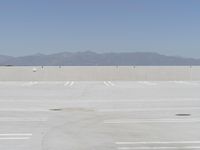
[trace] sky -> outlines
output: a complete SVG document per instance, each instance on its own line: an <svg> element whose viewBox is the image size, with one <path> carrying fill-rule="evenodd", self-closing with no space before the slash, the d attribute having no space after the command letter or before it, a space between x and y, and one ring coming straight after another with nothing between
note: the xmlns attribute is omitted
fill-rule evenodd
<svg viewBox="0 0 200 150"><path fill-rule="evenodd" d="M80 51L111 52L157 52L161 54L200 58L200 0L0 0L0 54L15 56L26 55L37 53L43 53L48 54L66 51L75 52Z"/></svg>

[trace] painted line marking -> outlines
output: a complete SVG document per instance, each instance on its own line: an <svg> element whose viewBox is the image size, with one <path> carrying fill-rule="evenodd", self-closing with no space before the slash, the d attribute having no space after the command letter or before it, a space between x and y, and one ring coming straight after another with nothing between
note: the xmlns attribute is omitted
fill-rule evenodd
<svg viewBox="0 0 200 150"><path fill-rule="evenodd" d="M107 86L109 87L114 86L116 85L110 81L104 81L103 83Z"/></svg>
<svg viewBox="0 0 200 150"><path fill-rule="evenodd" d="M116 149L121 150L147 150L152 149L150 150L164 149L164 150L169 149L179 149L177 150L184 149L200 149L200 146L186 146L184 147L119 147Z"/></svg>
<svg viewBox="0 0 200 150"><path fill-rule="evenodd" d="M70 87L73 86L74 82L75 81L69 81L65 83L64 86Z"/></svg>
<svg viewBox="0 0 200 150"><path fill-rule="evenodd" d="M34 134L30 133L3 133L5 134L0 134L0 136L32 136Z"/></svg>
<svg viewBox="0 0 200 150"><path fill-rule="evenodd" d="M2 133L4 134L0 134L0 140L27 140L31 138L32 134L33 133Z"/></svg>
<svg viewBox="0 0 200 150"><path fill-rule="evenodd" d="M151 141L147 142L115 142L115 144L120 145L130 145L145 144L200 144L200 141Z"/></svg>
<svg viewBox="0 0 200 150"><path fill-rule="evenodd" d="M200 107L175 107L173 108L170 107L166 108L140 108L132 109L134 108L128 109L100 109L96 111L101 112L129 112L144 111L164 111L168 110L166 111L171 110L200 110Z"/></svg>
<svg viewBox="0 0 200 150"><path fill-rule="evenodd" d="M137 119L121 120L106 120L102 123L109 124L124 124L139 123L199 123L200 121L200 119L198 118L195 118L191 119Z"/></svg>
<svg viewBox="0 0 200 150"><path fill-rule="evenodd" d="M4 109L0 108L0 112L47 112L51 110L47 109L30 109L32 108L28 109L17 109L13 108L15 109L9 108L8 109L2 108Z"/></svg>
<svg viewBox="0 0 200 150"><path fill-rule="evenodd" d="M148 85L157 85L157 83L155 83L147 81L138 81L138 83Z"/></svg>
<svg viewBox="0 0 200 150"><path fill-rule="evenodd" d="M38 84L45 85L46 84L47 85L51 84L55 85L59 84L63 84L63 82L59 81L39 81Z"/></svg>
<svg viewBox="0 0 200 150"><path fill-rule="evenodd" d="M30 139L30 137L0 137L0 140L26 140Z"/></svg>
<svg viewBox="0 0 200 150"><path fill-rule="evenodd" d="M186 81L173 81L173 83L180 84L193 85L198 85L200 84L192 82Z"/></svg>
<svg viewBox="0 0 200 150"><path fill-rule="evenodd" d="M38 82L36 81L30 81L30 82L22 84L22 86L32 86L38 84Z"/></svg>
<svg viewBox="0 0 200 150"><path fill-rule="evenodd" d="M35 85L39 83L36 81L32 81L28 83L31 85Z"/></svg>
<svg viewBox="0 0 200 150"><path fill-rule="evenodd" d="M109 86L109 85L106 81L102 82L107 86Z"/></svg>
<svg viewBox="0 0 200 150"><path fill-rule="evenodd" d="M110 81L107 82L112 86L115 86L115 84Z"/></svg>
<svg viewBox="0 0 200 150"><path fill-rule="evenodd" d="M147 103L158 102L190 102L195 101L199 102L200 100L200 98L179 98L163 99L165 98L157 99L153 99L149 98L151 99L116 99L118 100L114 99L106 100L107 99L97 100L82 100L78 99L74 101L66 101L66 99L45 99L41 101L44 102L49 102L47 103L56 102L54 101L58 102L59 100L59 102L74 103L98 103L96 102L101 103L128 103L128 102L132 103L149 102ZM33 102L37 102L40 100L36 99L7 99L3 98L5 99L0 99L0 102L25 102L29 103L30 101ZM197 106L196 108L198 108Z"/></svg>
<svg viewBox="0 0 200 150"><path fill-rule="evenodd" d="M74 82L73 80L70 85L69 86L69 87L73 86Z"/></svg>
<svg viewBox="0 0 200 150"><path fill-rule="evenodd" d="M4 117L6 118L0 118L0 122L45 122L49 119L45 118L15 118L9 117L11 118L7 117L8 118Z"/></svg>
<svg viewBox="0 0 200 150"><path fill-rule="evenodd" d="M64 86L68 86L68 85L70 82L69 81L65 83Z"/></svg>

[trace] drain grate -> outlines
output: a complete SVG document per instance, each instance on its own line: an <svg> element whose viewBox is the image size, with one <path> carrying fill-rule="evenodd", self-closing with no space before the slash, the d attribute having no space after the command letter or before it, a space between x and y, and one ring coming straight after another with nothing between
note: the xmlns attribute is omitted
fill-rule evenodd
<svg viewBox="0 0 200 150"><path fill-rule="evenodd" d="M191 114L185 113L179 113L181 114L176 114L176 116L191 116Z"/></svg>

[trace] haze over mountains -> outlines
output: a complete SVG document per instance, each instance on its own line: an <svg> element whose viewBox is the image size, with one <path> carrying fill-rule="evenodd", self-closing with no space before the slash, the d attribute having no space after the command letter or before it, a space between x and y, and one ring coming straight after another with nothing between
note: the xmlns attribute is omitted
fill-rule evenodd
<svg viewBox="0 0 200 150"><path fill-rule="evenodd" d="M111 53L97 53L89 51L84 51L86 52L66 52L51 54L50 55L42 54L29 55L29 56L14 57L2 55L0 55L0 65L3 66L114 66L138 66L174 66L195 65L200 65L200 59L189 58L185 58L176 56L170 56L162 55L157 53L141 52L133 52Z"/></svg>

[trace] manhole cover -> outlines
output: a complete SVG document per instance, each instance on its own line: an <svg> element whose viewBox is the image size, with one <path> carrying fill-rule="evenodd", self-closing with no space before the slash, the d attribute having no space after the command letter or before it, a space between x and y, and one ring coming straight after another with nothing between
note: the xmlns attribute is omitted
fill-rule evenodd
<svg viewBox="0 0 200 150"><path fill-rule="evenodd" d="M191 116L191 114L183 113L179 114L176 114L176 116Z"/></svg>

